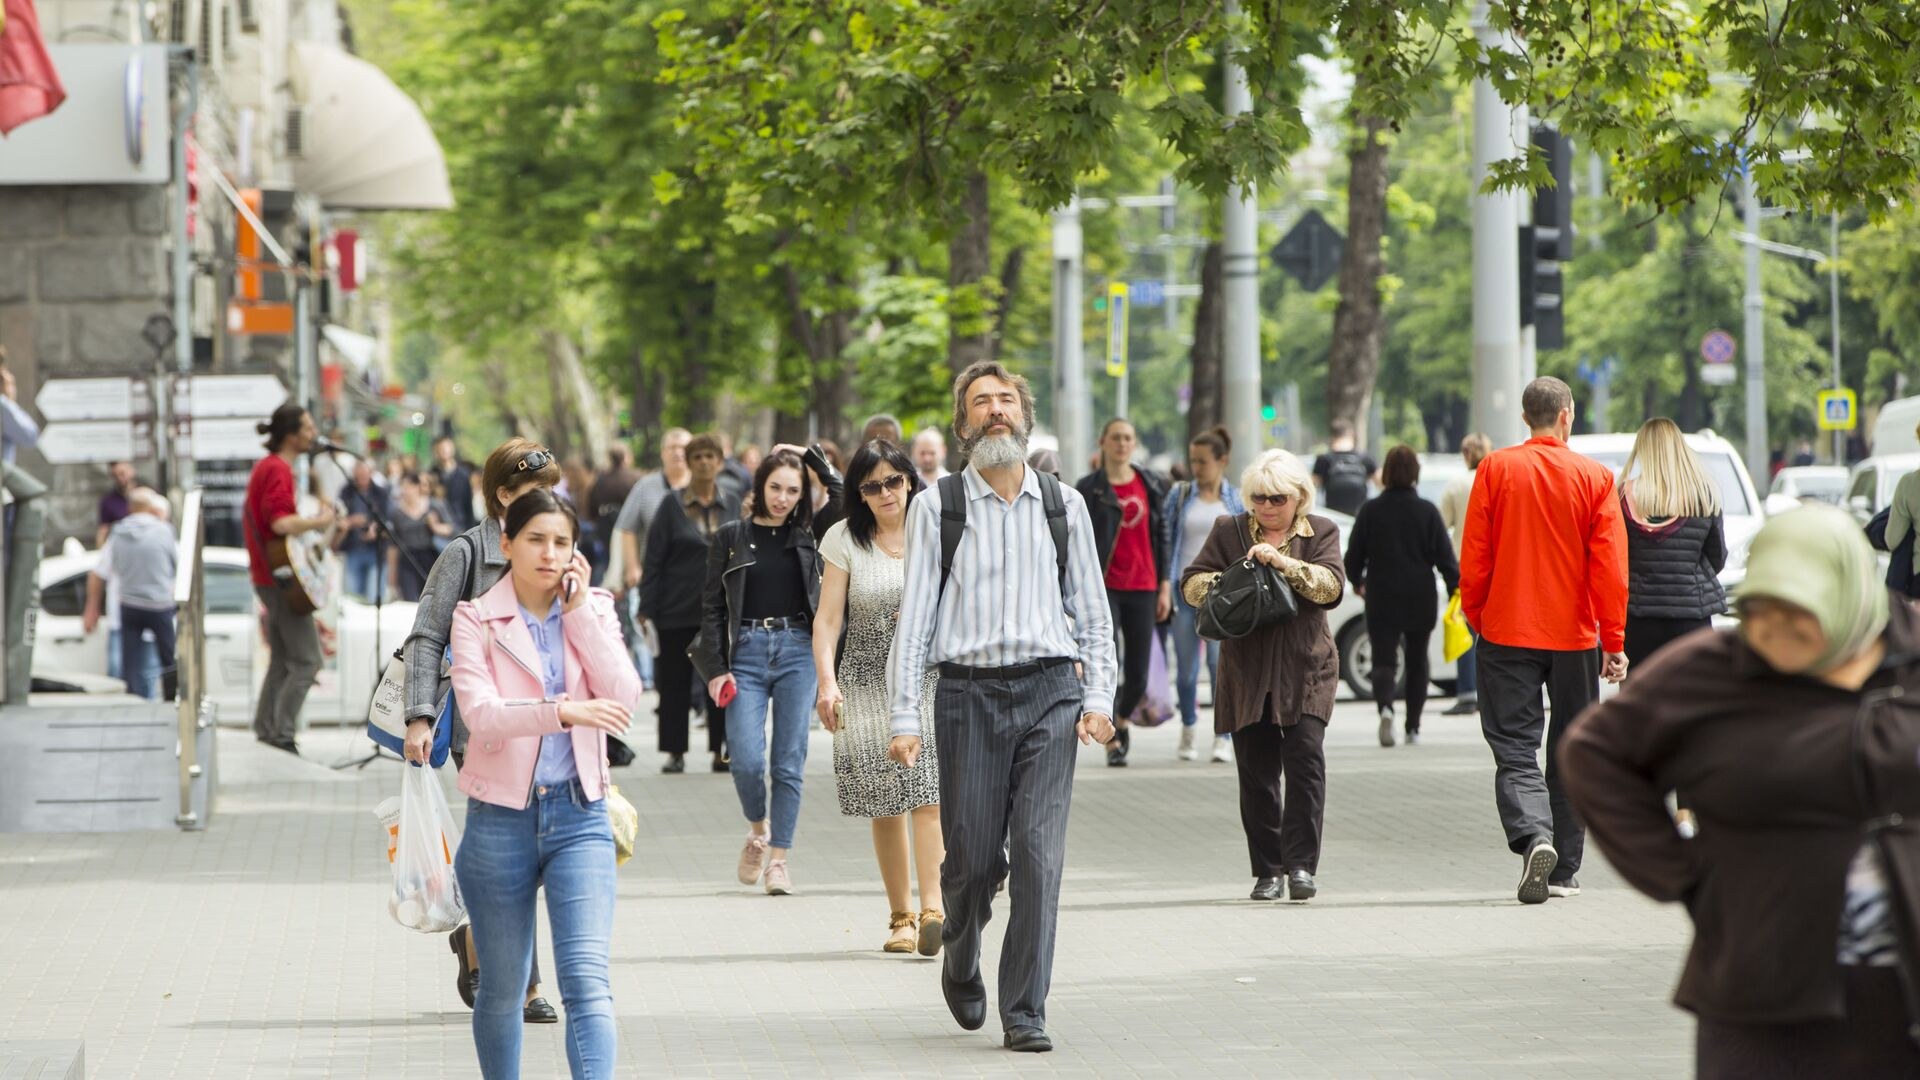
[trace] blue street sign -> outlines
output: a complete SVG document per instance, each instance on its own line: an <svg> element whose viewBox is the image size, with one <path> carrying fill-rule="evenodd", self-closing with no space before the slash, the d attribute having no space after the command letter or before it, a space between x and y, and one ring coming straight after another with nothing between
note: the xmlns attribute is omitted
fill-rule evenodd
<svg viewBox="0 0 1920 1080"><path fill-rule="evenodd" d="M1131 282L1129 299L1134 306L1146 308L1160 307L1166 300L1163 281L1154 279L1145 279Z"/></svg>

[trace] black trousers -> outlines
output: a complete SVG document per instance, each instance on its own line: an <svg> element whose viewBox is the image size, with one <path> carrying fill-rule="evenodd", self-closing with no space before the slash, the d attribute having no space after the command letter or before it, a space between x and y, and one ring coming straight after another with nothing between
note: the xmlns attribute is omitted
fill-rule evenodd
<svg viewBox="0 0 1920 1080"><path fill-rule="evenodd" d="M1844 1076L1853 1080L1890 1080L1920 1076L1920 1048L1907 1036L1908 1016L1896 967L1845 967L1843 973L1846 1015L1845 1019L1771 1024L1748 1024L1699 1019L1696 1040L1696 1077L1705 1080L1822 1080Z"/></svg>
<svg viewBox="0 0 1920 1080"><path fill-rule="evenodd" d="M1116 698L1114 719L1120 723L1130 717L1145 697L1150 667L1152 642L1156 619L1158 594L1154 591L1121 591L1109 590L1107 594L1119 652L1122 659L1122 682Z"/></svg>
<svg viewBox="0 0 1920 1080"><path fill-rule="evenodd" d="M1559 857L1551 878L1558 881L1574 876L1582 861L1585 831L1576 818L1558 775L1557 747L1567 728L1598 696L1599 649L1563 651L1509 647L1483 638L1478 645L1479 701L1483 732L1496 763L1496 801L1511 851L1523 854L1535 836L1550 836ZM1543 685L1551 702L1551 721L1542 710L1541 693ZM1546 764L1543 778L1539 757L1544 727Z"/></svg>
<svg viewBox="0 0 1920 1080"><path fill-rule="evenodd" d="M658 751L670 754L685 754L689 747L689 715L695 701L695 671L685 651L699 632L698 627L670 628L655 626L661 650L655 662L655 679L658 692L657 721ZM714 753L722 752L725 736L724 710L707 704L709 750ZM698 698L705 700L704 692Z"/></svg>
<svg viewBox="0 0 1920 1080"><path fill-rule="evenodd" d="M1625 653L1629 662L1629 676L1645 661L1666 645L1691 632L1711 626L1711 618L1683 619L1638 616L1628 613L1625 629Z"/></svg>
<svg viewBox="0 0 1920 1080"><path fill-rule="evenodd" d="M1265 721L1233 732L1243 830L1247 839L1252 877L1278 877L1296 869L1316 873L1320 853L1325 803L1325 761L1323 748L1326 722L1312 717L1304 717L1288 728Z"/></svg>
<svg viewBox="0 0 1920 1080"><path fill-rule="evenodd" d="M1430 666L1428 651L1435 620L1429 616L1417 615L1411 618L1396 614L1392 605L1383 603L1378 611L1370 604L1365 616L1373 663L1371 675L1373 698L1378 708L1392 708L1399 671L1399 651L1404 651L1406 664L1405 699L1407 703L1405 729L1410 734L1419 733L1422 714L1429 690Z"/></svg>

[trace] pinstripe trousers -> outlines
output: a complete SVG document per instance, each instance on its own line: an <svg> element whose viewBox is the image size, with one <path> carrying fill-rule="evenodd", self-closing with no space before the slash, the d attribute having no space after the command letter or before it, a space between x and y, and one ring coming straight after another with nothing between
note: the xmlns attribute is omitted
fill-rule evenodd
<svg viewBox="0 0 1920 1080"><path fill-rule="evenodd" d="M1011 679L970 678L943 664L933 717L940 753L941 816L946 850L940 878L947 907L943 938L949 972L964 982L977 977L983 932L1000 881L1007 877L1011 912L999 964L998 1001L1003 1027L1045 1027L1045 1000L1049 991L1077 743L1075 731L1085 692L1070 663Z"/></svg>

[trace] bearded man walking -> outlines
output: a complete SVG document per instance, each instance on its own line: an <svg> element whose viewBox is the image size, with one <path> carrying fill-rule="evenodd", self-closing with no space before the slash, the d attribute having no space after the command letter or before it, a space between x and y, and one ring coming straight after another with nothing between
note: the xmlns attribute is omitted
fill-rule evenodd
<svg viewBox="0 0 1920 1080"><path fill-rule="evenodd" d="M968 466L915 497L909 512L904 594L891 656L893 758L911 766L920 750L922 673L931 664L940 672L932 715L941 756L940 789L946 847L941 882L947 902L942 990L954 1018L968 1031L985 1025L986 992L979 966L981 938L999 882L1008 878L1012 910L999 965L999 1009L1006 1048L1030 1053L1053 1049L1045 1027L1076 745L1111 740L1116 658L1100 559L1085 502L1072 488L1025 466L1035 407L1027 381L990 360L969 366L953 383L953 430Z"/></svg>

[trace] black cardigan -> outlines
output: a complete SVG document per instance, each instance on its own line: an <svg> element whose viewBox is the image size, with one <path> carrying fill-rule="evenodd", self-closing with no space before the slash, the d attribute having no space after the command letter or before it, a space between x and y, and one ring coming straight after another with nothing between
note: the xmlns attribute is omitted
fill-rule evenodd
<svg viewBox="0 0 1920 1080"><path fill-rule="evenodd" d="M1446 527L1437 507L1418 496L1414 488L1392 488L1362 505L1355 519L1345 555L1345 568L1349 582L1356 588L1365 587L1365 602L1370 611L1393 611L1409 626L1432 626L1438 617L1434 575L1437 571L1450 593L1459 587L1459 568Z"/></svg>

